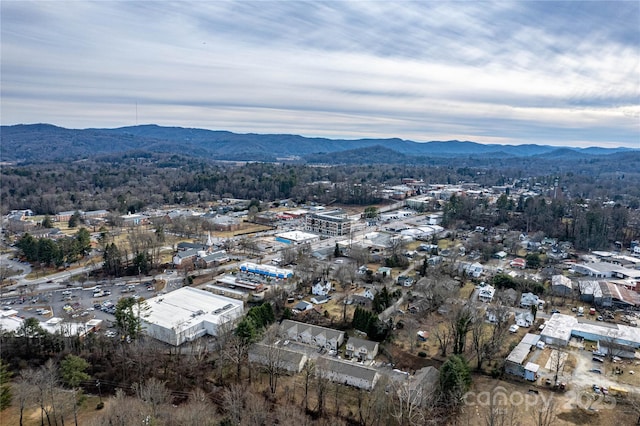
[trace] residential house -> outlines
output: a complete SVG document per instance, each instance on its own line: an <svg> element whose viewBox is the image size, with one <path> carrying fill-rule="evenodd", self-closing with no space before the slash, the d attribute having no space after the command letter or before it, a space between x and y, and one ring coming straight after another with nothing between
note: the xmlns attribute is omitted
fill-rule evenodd
<svg viewBox="0 0 640 426"><path fill-rule="evenodd" d="M377 274L385 277L391 277L392 269L388 267L379 267L377 271Z"/></svg>
<svg viewBox="0 0 640 426"><path fill-rule="evenodd" d="M290 320L283 320L281 324L280 331L281 335L289 339L329 350L337 350L342 344L344 340L344 332L328 328L313 325Z"/></svg>
<svg viewBox="0 0 640 426"><path fill-rule="evenodd" d="M534 317L532 313L530 312L517 312L515 315L515 324L521 327L525 327L526 328L531 327L534 321Z"/></svg>
<svg viewBox="0 0 640 426"><path fill-rule="evenodd" d="M466 266L465 271L468 275L473 277L475 278L479 278L483 273L483 265L477 262Z"/></svg>
<svg viewBox="0 0 640 426"><path fill-rule="evenodd" d="M250 348L248 355L250 362L277 368L279 370L294 374L301 372L308 358L305 353L294 351L282 346L257 343Z"/></svg>
<svg viewBox="0 0 640 426"><path fill-rule="evenodd" d="M329 281L325 281L323 282L320 280L313 285L311 290L313 295L322 296L326 296L332 289L332 285Z"/></svg>
<svg viewBox="0 0 640 426"><path fill-rule="evenodd" d="M397 393L398 398L404 401L409 406L428 406L431 402L437 393L440 375L439 370L431 366L427 366L416 371L414 375L410 375L397 371L392 371L389 375L390 379L396 383Z"/></svg>
<svg viewBox="0 0 640 426"><path fill-rule="evenodd" d="M374 300L375 293L371 290L373 289L366 288L359 294L356 295L370 300Z"/></svg>
<svg viewBox="0 0 640 426"><path fill-rule="evenodd" d="M489 306L486 311L485 316L487 322L494 324L499 322L506 322L511 315L511 312L507 309L498 309L494 306Z"/></svg>
<svg viewBox="0 0 640 426"><path fill-rule="evenodd" d="M521 296L520 302L520 306L523 308L529 308L533 305L537 305L536 306L540 304L540 300L538 296L532 293L523 293Z"/></svg>
<svg viewBox="0 0 640 426"><path fill-rule="evenodd" d="M367 273L368 267L365 265L363 265L358 268L357 273L360 275L365 275Z"/></svg>
<svg viewBox="0 0 640 426"><path fill-rule="evenodd" d="M514 289L508 289L504 290L499 294L498 299L502 301L504 305L509 306L514 306L516 303L518 299L518 292Z"/></svg>
<svg viewBox="0 0 640 426"><path fill-rule="evenodd" d="M493 286L489 285L485 285L479 289L478 296L478 300L482 301L483 302L488 303L492 302L495 294L495 289Z"/></svg>
<svg viewBox="0 0 640 426"><path fill-rule="evenodd" d="M378 342L371 341L354 337L349 337L346 346L345 353L346 357L351 358L355 358L361 361L369 360L373 360L377 354L379 346Z"/></svg>
<svg viewBox="0 0 640 426"><path fill-rule="evenodd" d="M318 357L316 365L316 375L325 379L367 390L372 390L379 379L379 375L376 369L363 366L353 362L349 362L327 357Z"/></svg>
<svg viewBox="0 0 640 426"><path fill-rule="evenodd" d="M414 283L414 279L411 277L403 276L399 276L397 279L398 286L399 285L405 287L411 287Z"/></svg>
<svg viewBox="0 0 640 426"><path fill-rule="evenodd" d="M524 269L526 268L526 260L522 258L516 258L510 262L510 266L513 268Z"/></svg>

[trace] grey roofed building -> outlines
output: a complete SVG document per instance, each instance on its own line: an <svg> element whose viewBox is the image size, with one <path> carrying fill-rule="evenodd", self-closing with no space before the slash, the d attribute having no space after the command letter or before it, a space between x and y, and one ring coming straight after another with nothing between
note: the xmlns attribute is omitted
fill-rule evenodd
<svg viewBox="0 0 640 426"><path fill-rule="evenodd" d="M337 330L290 320L283 320L280 326L280 334L290 339L329 350L337 350L342 344L344 340L344 332Z"/></svg>
<svg viewBox="0 0 640 426"><path fill-rule="evenodd" d="M553 275L551 284L552 292L557 295L570 295L573 291L573 287L572 283L570 279L562 275Z"/></svg>
<svg viewBox="0 0 640 426"><path fill-rule="evenodd" d="M374 388L379 378L377 370L351 362L338 360L333 358L325 357L318 357L316 365L316 375L329 380L363 389L370 390Z"/></svg>
<svg viewBox="0 0 640 426"><path fill-rule="evenodd" d="M307 358L306 353L294 351L284 347L276 345L271 345L260 343L255 343L250 349L248 354L249 361L263 365L271 365L281 370L284 370L290 373L299 373L304 368Z"/></svg>
<svg viewBox="0 0 640 426"><path fill-rule="evenodd" d="M353 357L359 359L360 361L369 360L373 360L377 354L379 347L379 343L373 341L362 339L355 337L349 337L346 345L345 354L349 358Z"/></svg>
<svg viewBox="0 0 640 426"><path fill-rule="evenodd" d="M539 297L536 295L532 293L524 293L521 295L520 306L523 307L529 307L533 305L538 305L539 301Z"/></svg>
<svg viewBox="0 0 640 426"><path fill-rule="evenodd" d="M301 312L312 309L313 307L314 306L310 303L305 301L299 301L293 308L293 310Z"/></svg>
<svg viewBox="0 0 640 426"><path fill-rule="evenodd" d="M439 370L431 366L420 368L412 377L405 374L391 376L390 378L405 387L405 390L398 389L398 397L405 400L410 404L416 406L422 406L427 405L429 400L438 392L439 378Z"/></svg>
<svg viewBox="0 0 640 426"><path fill-rule="evenodd" d="M578 287L580 294L580 299L585 302L592 303L599 305L602 303L602 298L603 296L601 287L598 281L592 280L579 280L578 283Z"/></svg>
<svg viewBox="0 0 640 426"><path fill-rule="evenodd" d="M592 321L561 314L553 314L546 324L540 335L543 340L548 344L555 344L561 346L566 346L572 336L580 337L585 339L599 342L604 341L635 348L640 348L640 329L619 324L608 323Z"/></svg>

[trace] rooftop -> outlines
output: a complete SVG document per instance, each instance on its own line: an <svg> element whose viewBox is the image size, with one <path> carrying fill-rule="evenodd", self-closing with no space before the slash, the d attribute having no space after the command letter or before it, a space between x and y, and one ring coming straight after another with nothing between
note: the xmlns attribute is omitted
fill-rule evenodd
<svg viewBox="0 0 640 426"><path fill-rule="evenodd" d="M241 315L243 311L243 301L229 298L191 287L183 287L177 290L146 300L147 304L150 308L148 315L144 318L146 322L177 331L186 329L200 323L204 320L214 324L220 324L224 318L234 318Z"/></svg>

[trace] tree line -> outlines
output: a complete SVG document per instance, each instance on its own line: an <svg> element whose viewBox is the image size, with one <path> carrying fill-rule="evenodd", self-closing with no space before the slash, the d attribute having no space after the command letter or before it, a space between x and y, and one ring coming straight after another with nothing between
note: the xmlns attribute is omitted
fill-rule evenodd
<svg viewBox="0 0 640 426"><path fill-rule="evenodd" d="M466 159L448 159L424 165L391 164L339 165L328 167L315 167L298 164L252 163L236 166L176 155L147 154L138 156L107 156L69 164L34 164L3 167L0 172L3 183L0 188L2 214L14 209L31 209L38 214L54 214L60 211L106 209L124 214L169 204L184 205L204 204L224 198L255 199L273 201L292 199L297 202L337 203L367 206L381 201L377 191L382 184L399 185L403 178L421 179L428 183L448 183L473 182L485 187L514 184L517 188L555 188L570 199L611 200L636 210L640 205L640 161L629 155L623 163L599 157L590 162L580 160L579 168L562 166L562 159L555 162L526 159L498 160L486 166Z"/></svg>

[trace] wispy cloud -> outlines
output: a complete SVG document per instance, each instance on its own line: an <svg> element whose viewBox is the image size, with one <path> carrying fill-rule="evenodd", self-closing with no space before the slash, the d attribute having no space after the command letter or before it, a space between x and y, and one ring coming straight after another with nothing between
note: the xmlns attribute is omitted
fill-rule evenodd
<svg viewBox="0 0 640 426"><path fill-rule="evenodd" d="M138 122L251 132L290 133L331 137L397 137L416 140L463 139L489 143L538 143L560 145L640 146L640 2L385 2L225 1L175 3L155 1L99 2L1 2L2 124L46 122L69 127L110 127L134 124L137 112Z"/></svg>

